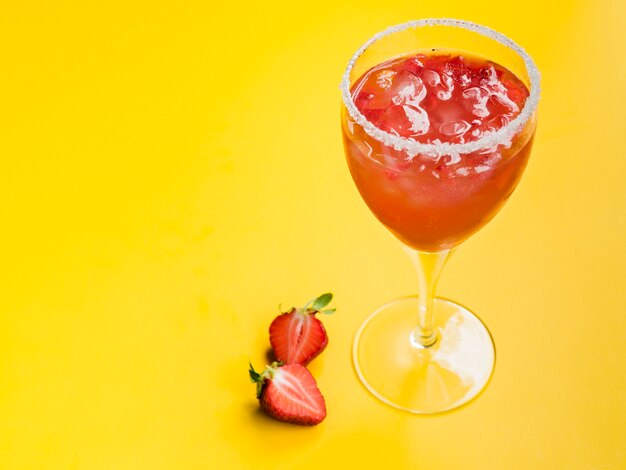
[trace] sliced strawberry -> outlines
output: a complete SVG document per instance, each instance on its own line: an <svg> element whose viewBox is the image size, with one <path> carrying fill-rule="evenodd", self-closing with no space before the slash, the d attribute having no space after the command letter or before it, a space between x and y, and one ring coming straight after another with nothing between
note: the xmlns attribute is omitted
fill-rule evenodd
<svg viewBox="0 0 626 470"><path fill-rule="evenodd" d="M286 364L291 364L295 363L305 365L307 364L324 350L328 343L328 337L321 321L314 316L319 312L326 314L334 313L335 309L322 310L332 299L332 294L327 293L311 301L301 308L293 308L275 318L269 329L270 341L276 360Z"/></svg>
<svg viewBox="0 0 626 470"><path fill-rule="evenodd" d="M281 421L304 425L315 425L323 421L326 416L325 400L318 388L315 380L307 369L299 364L280 365L276 362L267 367L262 374L257 373L250 364L250 379L257 384L257 395L261 408L270 416Z"/></svg>

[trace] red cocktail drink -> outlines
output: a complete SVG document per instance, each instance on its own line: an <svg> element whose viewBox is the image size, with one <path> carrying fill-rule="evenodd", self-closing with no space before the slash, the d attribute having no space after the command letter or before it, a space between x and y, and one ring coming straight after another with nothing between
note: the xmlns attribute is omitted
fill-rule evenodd
<svg viewBox="0 0 626 470"><path fill-rule="evenodd" d="M420 251L435 252L453 248L479 229L495 215L515 188L527 162L533 139L534 126L522 129L503 142L465 154L450 152L411 155L405 150L397 150L368 135L344 110L342 130L349 168L361 196L378 219L406 244ZM504 127L520 113L529 95L527 86L510 71L495 63L475 57L450 53L433 52L394 59L375 66L360 77L351 88L352 97L357 108L370 123L387 133L426 144L463 144L478 140Z"/></svg>

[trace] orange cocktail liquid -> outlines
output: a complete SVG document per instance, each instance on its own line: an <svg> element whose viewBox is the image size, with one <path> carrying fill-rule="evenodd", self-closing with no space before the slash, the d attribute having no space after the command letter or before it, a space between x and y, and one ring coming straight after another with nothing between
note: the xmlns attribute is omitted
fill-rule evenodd
<svg viewBox="0 0 626 470"><path fill-rule="evenodd" d="M528 159L533 139L525 129L499 145L467 154L437 155L411 155L387 146L367 134L344 110L342 130L350 172L364 200L376 217L404 243L420 251L435 252L453 248L480 228L496 214L517 185ZM361 76L352 86L351 93L357 109L376 127L391 134L425 143L447 142L454 144L465 143L480 139L487 132L497 130L507 124L520 113L529 94L528 89L513 73L498 64L479 58L454 54L433 53L414 55L388 61L374 67Z"/></svg>

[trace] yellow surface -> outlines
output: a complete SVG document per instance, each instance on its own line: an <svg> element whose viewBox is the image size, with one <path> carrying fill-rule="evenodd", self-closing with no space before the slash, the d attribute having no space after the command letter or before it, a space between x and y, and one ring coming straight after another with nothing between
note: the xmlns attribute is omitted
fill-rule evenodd
<svg viewBox="0 0 626 470"><path fill-rule="evenodd" d="M160 2L4 2L0 14L0 148L2 163L0 174L0 469L244 469L367 468L626 469L625 157L626 62L620 54L626 48L625 7L615 0L504 3L359 1L310 3ZM428 16L452 16L476 21L500 30L524 46L543 72L543 92L535 150L521 185L500 215L461 248L445 269L438 292L472 307L491 328L498 352L495 375L487 391L468 407L443 416L423 418L401 414L373 400L357 382L349 357L352 336L361 322L380 303L417 290L411 266L401 248L365 208L347 172L340 140L338 82L348 58L366 38L391 24ZM330 338L329 348L311 367L327 400L329 418L317 428L302 428L274 422L259 414L247 373L248 358L261 368L268 343L266 330L279 305L299 304L328 289L336 294L337 315L325 319Z"/></svg>

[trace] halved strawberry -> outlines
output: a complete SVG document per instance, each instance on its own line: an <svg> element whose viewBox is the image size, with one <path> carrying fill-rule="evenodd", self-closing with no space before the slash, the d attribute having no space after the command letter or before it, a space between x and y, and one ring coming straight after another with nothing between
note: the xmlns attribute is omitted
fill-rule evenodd
<svg viewBox="0 0 626 470"><path fill-rule="evenodd" d="M322 322L315 317L316 313L332 314L336 309L321 310L332 301L333 294L326 293L310 301L303 308L292 308L274 319L269 328L270 341L276 360L286 364L291 364L295 363L305 365L322 352L328 344L328 338Z"/></svg>
<svg viewBox="0 0 626 470"><path fill-rule="evenodd" d="M251 380L257 384L257 395L261 408L269 415L281 421L304 425L315 425L320 423L326 416L325 400L318 388L315 380L309 371L304 367L298 364L281 365L275 361L271 366L267 366L262 374L257 373L251 364L249 372Z"/></svg>

